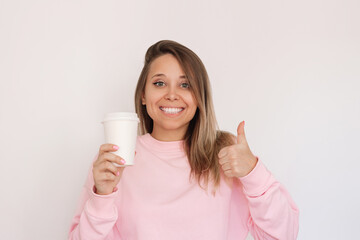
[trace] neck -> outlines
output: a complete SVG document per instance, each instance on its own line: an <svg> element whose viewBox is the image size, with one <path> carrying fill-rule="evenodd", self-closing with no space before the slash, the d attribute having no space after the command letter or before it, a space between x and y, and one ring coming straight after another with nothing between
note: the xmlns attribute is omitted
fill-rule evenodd
<svg viewBox="0 0 360 240"><path fill-rule="evenodd" d="M186 131L186 128L185 131L173 130L167 130L153 129L153 131L151 134L152 137L156 139L156 140L169 142L170 141L179 141L184 140L185 135Z"/></svg>

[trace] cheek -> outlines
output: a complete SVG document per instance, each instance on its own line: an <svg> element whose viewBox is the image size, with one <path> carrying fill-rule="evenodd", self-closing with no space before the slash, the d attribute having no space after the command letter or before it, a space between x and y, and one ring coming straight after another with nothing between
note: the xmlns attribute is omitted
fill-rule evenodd
<svg viewBox="0 0 360 240"><path fill-rule="evenodd" d="M145 99L146 103L155 103L161 99L163 98L164 94L165 94L163 90L159 90L148 88L146 88L145 91Z"/></svg>
<svg viewBox="0 0 360 240"><path fill-rule="evenodd" d="M194 95L190 93L186 95L184 99L186 103L190 108L195 108L196 110L197 106L197 102Z"/></svg>
<svg viewBox="0 0 360 240"><path fill-rule="evenodd" d="M143 99L144 100L142 100L144 104L149 105L151 105L152 101L153 103L154 93L146 87L144 92Z"/></svg>

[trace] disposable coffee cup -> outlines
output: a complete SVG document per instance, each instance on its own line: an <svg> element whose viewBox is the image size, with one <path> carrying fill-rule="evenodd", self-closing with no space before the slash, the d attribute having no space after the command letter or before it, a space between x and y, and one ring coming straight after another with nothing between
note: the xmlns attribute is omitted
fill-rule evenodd
<svg viewBox="0 0 360 240"><path fill-rule="evenodd" d="M105 114L104 119L101 123L104 125L104 130L105 142L108 143L117 145L120 148L115 152L111 152L117 155L124 159L126 163L123 165L113 164L118 167L130 165L134 165L135 148L136 144L137 132L139 120L136 113L128 112L113 112Z"/></svg>

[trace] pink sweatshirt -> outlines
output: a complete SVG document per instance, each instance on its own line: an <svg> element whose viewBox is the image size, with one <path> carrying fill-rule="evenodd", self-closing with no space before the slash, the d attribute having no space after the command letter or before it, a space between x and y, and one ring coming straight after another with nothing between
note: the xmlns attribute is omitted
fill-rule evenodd
<svg viewBox="0 0 360 240"><path fill-rule="evenodd" d="M91 170L84 186L79 206L73 219L69 233L69 239L98 240L102 239L141 240L242 240L247 237L249 229L255 239L282 239L287 240L296 239L298 231L298 222L299 212L297 207L286 190L265 167L260 160L255 167L247 176L240 178L233 178L232 185L222 181L214 197L209 191L202 190L195 180L189 181L190 168L187 157L182 147L182 141L168 142L162 142L155 139L148 133L137 138L135 164L125 168L116 192L108 195L98 195L93 192L94 181Z"/></svg>

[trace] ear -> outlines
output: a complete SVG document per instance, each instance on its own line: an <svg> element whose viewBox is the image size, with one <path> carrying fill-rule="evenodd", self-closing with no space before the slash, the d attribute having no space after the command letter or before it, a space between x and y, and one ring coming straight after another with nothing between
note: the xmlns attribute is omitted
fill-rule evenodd
<svg viewBox="0 0 360 240"><path fill-rule="evenodd" d="M143 94L142 92L142 105L146 105L145 96L144 92Z"/></svg>

